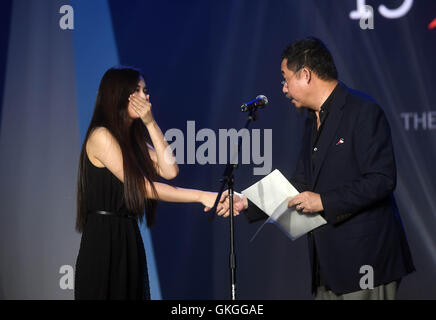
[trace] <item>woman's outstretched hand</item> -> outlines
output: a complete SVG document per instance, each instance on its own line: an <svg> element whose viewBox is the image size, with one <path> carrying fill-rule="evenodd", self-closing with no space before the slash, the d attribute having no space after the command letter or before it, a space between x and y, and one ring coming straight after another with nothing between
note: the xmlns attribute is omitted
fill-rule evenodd
<svg viewBox="0 0 436 320"><path fill-rule="evenodd" d="M200 202L205 206L204 211L204 212L208 212L214 206L218 193L214 192L210 192L202 191L200 195Z"/></svg>
<svg viewBox="0 0 436 320"><path fill-rule="evenodd" d="M226 191L224 191L217 207L217 215L219 216L228 217L230 213L230 204L229 193L227 189ZM235 192L234 191L233 200L233 204L234 216L235 216L239 215L241 211L247 209L248 207L248 202L246 197L242 194Z"/></svg>

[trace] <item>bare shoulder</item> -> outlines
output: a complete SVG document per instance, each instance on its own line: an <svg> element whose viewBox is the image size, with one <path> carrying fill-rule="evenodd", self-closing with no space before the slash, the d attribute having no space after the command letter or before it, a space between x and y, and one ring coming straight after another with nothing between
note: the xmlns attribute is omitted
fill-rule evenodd
<svg viewBox="0 0 436 320"><path fill-rule="evenodd" d="M95 142L107 142L111 140L111 139L115 139L111 133L107 128L103 127L97 127L93 129L90 134L89 140L93 140Z"/></svg>
<svg viewBox="0 0 436 320"><path fill-rule="evenodd" d="M86 151L90 160L95 166L100 167L105 167L104 161L103 161L106 155L115 149L116 151L120 150L118 142L108 129L104 127L97 127L91 132L86 144Z"/></svg>

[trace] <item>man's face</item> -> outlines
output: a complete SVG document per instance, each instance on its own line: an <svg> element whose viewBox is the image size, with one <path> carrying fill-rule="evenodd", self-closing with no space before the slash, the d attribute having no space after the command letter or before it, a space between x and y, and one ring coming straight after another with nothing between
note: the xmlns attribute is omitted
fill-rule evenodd
<svg viewBox="0 0 436 320"><path fill-rule="evenodd" d="M307 80L303 73L305 73L305 69L302 69L294 73L294 72L288 69L287 64L287 59L283 59L281 66L281 72L284 79L282 90L288 99L290 99L293 104L298 108L305 106L304 101L305 93L307 89Z"/></svg>

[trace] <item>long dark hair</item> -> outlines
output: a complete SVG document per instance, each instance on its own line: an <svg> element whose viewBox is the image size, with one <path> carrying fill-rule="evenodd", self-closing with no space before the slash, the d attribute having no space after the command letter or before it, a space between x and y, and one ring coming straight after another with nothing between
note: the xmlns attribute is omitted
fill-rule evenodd
<svg viewBox="0 0 436 320"><path fill-rule="evenodd" d="M86 208L86 190L87 186L86 159L86 143L93 129L100 127L104 127L112 134L119 144L122 152L124 175L124 199L127 209L142 221L145 209L146 222L149 227L153 225L157 201L150 199L147 195L144 181L144 177L152 184L152 193L156 193L153 183L157 178L157 172L149 155L147 143L151 143L148 131L140 119L135 119L130 123L127 107L130 94L134 93L142 76L139 70L127 67L115 67L106 71L100 83L93 115L83 143L80 158L78 174L77 208L76 231L82 232L85 224L87 215Z"/></svg>

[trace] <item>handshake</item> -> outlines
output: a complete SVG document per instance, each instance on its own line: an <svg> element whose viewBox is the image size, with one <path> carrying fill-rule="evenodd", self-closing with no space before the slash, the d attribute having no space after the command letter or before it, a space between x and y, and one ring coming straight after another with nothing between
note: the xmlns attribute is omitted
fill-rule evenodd
<svg viewBox="0 0 436 320"><path fill-rule="evenodd" d="M299 194L292 198L288 203L288 207L290 208L295 206L297 211L304 213L314 213L319 212L324 210L320 194L315 193L306 191ZM230 204L228 190L225 190L222 195L217 206L216 212L218 216L228 217L230 213ZM234 192L233 200L233 204L234 216L239 215L242 210L248 209L248 201L247 197L240 193ZM204 211L206 212L210 211L211 208L205 207Z"/></svg>

